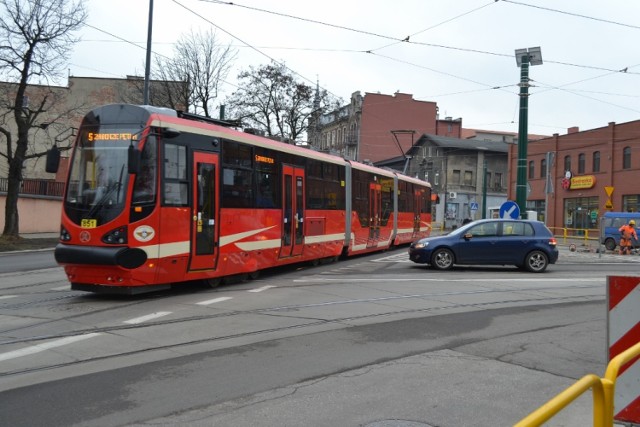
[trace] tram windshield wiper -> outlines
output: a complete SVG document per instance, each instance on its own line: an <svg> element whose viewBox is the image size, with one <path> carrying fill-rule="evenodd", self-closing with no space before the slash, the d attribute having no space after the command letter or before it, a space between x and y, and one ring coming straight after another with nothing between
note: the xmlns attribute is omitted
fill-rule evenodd
<svg viewBox="0 0 640 427"><path fill-rule="evenodd" d="M122 186L122 182L124 170L125 165L122 165L119 177L119 180L108 185L103 193L90 210L84 218L87 219L92 218L105 206L108 201L110 201L114 193L116 193L115 201L118 201L120 197L120 191Z"/></svg>

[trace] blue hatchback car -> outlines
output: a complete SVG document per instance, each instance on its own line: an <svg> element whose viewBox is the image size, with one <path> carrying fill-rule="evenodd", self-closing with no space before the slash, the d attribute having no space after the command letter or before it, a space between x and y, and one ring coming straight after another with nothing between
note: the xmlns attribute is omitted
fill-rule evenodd
<svg viewBox="0 0 640 427"><path fill-rule="evenodd" d="M552 233L543 222L527 220L489 219L474 221L454 230L446 235L424 238L412 243L409 249L409 255L412 262L430 264L432 268L440 270L450 269L454 264L463 265L514 265L527 271L539 273L545 271L549 264L554 264L558 258L557 242Z"/></svg>

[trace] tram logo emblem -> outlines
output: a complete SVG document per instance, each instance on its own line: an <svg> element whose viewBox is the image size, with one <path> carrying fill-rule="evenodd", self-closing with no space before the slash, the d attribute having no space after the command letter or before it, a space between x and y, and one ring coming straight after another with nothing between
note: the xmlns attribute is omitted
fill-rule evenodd
<svg viewBox="0 0 640 427"><path fill-rule="evenodd" d="M79 238L81 242L86 243L90 241L91 239L91 233L85 230L80 233Z"/></svg>
<svg viewBox="0 0 640 427"><path fill-rule="evenodd" d="M152 240L155 235L155 231L152 227L145 225L143 225L136 228L133 233L135 239L141 242L147 242L151 240Z"/></svg>

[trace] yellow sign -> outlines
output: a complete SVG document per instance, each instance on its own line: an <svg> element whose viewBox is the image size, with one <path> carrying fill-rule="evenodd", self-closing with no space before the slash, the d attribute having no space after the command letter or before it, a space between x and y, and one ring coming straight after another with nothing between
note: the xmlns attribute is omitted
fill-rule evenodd
<svg viewBox="0 0 640 427"><path fill-rule="evenodd" d="M592 175L587 175L583 176L579 176L571 178L570 183L570 190L579 189L588 189L594 187L596 181L596 177Z"/></svg>
<svg viewBox="0 0 640 427"><path fill-rule="evenodd" d="M611 200L607 200L605 204L605 208L611 210L613 207L612 202Z"/></svg>
<svg viewBox="0 0 640 427"><path fill-rule="evenodd" d="M132 133L101 133L87 132L87 138L90 142L102 140L124 140L129 141L137 139L137 135L133 135Z"/></svg>
<svg viewBox="0 0 640 427"><path fill-rule="evenodd" d="M604 188L607 195L608 196L610 197L612 194L614 190L614 187L610 186L605 186Z"/></svg>
<svg viewBox="0 0 640 427"><path fill-rule="evenodd" d="M97 220L95 219L82 219L81 222L81 227L84 228L96 228L97 226Z"/></svg>

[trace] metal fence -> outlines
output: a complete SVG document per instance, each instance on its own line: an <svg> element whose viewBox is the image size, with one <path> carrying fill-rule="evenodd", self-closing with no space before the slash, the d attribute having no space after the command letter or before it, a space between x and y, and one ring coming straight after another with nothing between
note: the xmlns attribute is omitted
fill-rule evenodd
<svg viewBox="0 0 640 427"><path fill-rule="evenodd" d="M32 195L54 197L62 197L64 192L64 182L58 182L54 180L40 179L24 179L20 184L20 188L19 193L22 195ZM0 193L6 193L8 190L8 178L0 178Z"/></svg>

